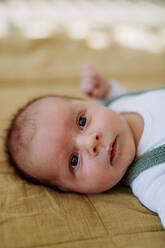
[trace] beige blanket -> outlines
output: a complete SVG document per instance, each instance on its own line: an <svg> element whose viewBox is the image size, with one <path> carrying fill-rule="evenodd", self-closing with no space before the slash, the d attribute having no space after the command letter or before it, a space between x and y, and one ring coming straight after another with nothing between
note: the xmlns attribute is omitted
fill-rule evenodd
<svg viewBox="0 0 165 248"><path fill-rule="evenodd" d="M12 167L8 164L3 145L5 137L5 133L9 123L10 119L19 106L35 96L51 93L57 93L82 96L79 87L80 74L82 64L87 61L92 63L106 75L115 77L131 90L148 88L153 87L165 86L164 55L147 54L140 52L124 50L125 52L124 58L122 53L120 61L121 48L116 50L111 56L111 50L99 51L94 51L87 49L83 43L79 42L68 45L66 38L60 42L54 39L50 40L36 41L28 42L22 41L21 46L18 42L0 41L0 48L3 53L0 57L0 163L0 247L5 248L24 248L54 247L61 248L88 248L106 247L115 248L156 248L165 248L165 232L162 227L159 218L155 214L143 207L131 193L129 188L118 186L108 192L100 194L92 195L70 194L60 193L42 186L36 186L24 181L17 176ZM136 60L136 65L130 62ZM155 64L155 59L159 65Z"/></svg>

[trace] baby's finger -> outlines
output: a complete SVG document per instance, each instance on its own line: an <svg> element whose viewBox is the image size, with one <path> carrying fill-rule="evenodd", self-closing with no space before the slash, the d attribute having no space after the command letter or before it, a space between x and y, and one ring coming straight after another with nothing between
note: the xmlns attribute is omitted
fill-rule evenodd
<svg viewBox="0 0 165 248"><path fill-rule="evenodd" d="M95 68L93 66L89 64L85 64L84 66L83 64L83 70L93 70Z"/></svg>
<svg viewBox="0 0 165 248"><path fill-rule="evenodd" d="M95 73L96 73L94 68L92 67L94 66L89 65L85 65L83 68L82 72L82 76L85 77L93 77Z"/></svg>
<svg viewBox="0 0 165 248"><path fill-rule="evenodd" d="M82 72L82 82L84 85L88 84L92 84L93 82L94 77L95 73L94 75L94 70L90 68L87 68L86 66Z"/></svg>
<svg viewBox="0 0 165 248"><path fill-rule="evenodd" d="M80 87L81 85L81 89L86 95L90 96L93 96L94 88L95 90L97 82L92 78L88 77L84 77L83 79L82 77L82 81Z"/></svg>
<svg viewBox="0 0 165 248"><path fill-rule="evenodd" d="M92 87L91 79L89 78L82 78L80 86L81 89L84 93L88 94L88 92L92 90L93 86Z"/></svg>

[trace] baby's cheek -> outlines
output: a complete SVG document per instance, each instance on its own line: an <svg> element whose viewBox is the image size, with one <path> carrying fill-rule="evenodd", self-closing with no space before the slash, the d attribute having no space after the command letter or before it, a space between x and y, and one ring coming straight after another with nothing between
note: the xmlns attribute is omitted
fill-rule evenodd
<svg viewBox="0 0 165 248"><path fill-rule="evenodd" d="M97 169L101 170L99 169L104 169L106 164L107 164L107 157L105 155L105 151L102 150L104 149L99 149L98 151L98 155L90 158L88 162L89 166L90 167L94 170L99 170Z"/></svg>

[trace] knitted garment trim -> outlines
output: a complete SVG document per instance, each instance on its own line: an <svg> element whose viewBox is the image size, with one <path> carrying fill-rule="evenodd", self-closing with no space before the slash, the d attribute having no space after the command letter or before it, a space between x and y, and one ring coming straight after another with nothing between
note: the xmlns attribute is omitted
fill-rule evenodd
<svg viewBox="0 0 165 248"><path fill-rule="evenodd" d="M163 145L143 154L137 158L136 157L133 163L132 163L124 176L121 181L123 184L127 185L127 186L131 184L134 179L142 172L145 170L162 163L165 162L165 145Z"/></svg>

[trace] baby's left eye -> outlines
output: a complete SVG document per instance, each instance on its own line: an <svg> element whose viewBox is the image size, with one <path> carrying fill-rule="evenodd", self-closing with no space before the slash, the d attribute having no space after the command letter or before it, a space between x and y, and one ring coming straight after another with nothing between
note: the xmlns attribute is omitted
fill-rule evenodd
<svg viewBox="0 0 165 248"><path fill-rule="evenodd" d="M84 128L86 124L87 118L85 116L81 116L78 121L78 124L81 129L85 129Z"/></svg>
<svg viewBox="0 0 165 248"><path fill-rule="evenodd" d="M75 169L78 165L79 158L78 154L76 154L72 156L70 162L72 169Z"/></svg>

